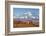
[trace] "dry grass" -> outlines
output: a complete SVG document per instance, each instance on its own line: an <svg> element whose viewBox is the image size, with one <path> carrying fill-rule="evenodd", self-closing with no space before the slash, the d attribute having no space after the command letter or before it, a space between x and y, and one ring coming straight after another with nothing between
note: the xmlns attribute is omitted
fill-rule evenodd
<svg viewBox="0 0 46 36"><path fill-rule="evenodd" d="M23 21L13 21L14 23L13 22L14 26L13 24L14 28L17 27L38 27L40 25L33 24L33 22L32 21L28 21L24 22L25 21L21 22Z"/></svg>

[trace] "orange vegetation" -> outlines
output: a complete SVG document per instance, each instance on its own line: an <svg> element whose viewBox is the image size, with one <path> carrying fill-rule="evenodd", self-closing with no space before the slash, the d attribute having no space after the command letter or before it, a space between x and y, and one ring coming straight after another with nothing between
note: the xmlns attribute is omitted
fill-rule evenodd
<svg viewBox="0 0 46 36"><path fill-rule="evenodd" d="M38 27L40 25L37 23L38 24L37 26L34 22L33 24L33 21L15 21L14 19L13 24L14 28L17 27Z"/></svg>

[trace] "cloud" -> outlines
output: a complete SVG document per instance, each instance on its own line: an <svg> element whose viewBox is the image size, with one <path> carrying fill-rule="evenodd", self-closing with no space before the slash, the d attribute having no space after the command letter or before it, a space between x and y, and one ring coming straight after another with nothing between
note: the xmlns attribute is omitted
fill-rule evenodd
<svg viewBox="0 0 46 36"><path fill-rule="evenodd" d="M18 17L21 18L25 18L23 17Z"/></svg>
<svg viewBox="0 0 46 36"><path fill-rule="evenodd" d="M27 15L32 16L32 13L30 12L27 13L29 14Z"/></svg>
<svg viewBox="0 0 46 36"><path fill-rule="evenodd" d="M25 18L28 18L26 15Z"/></svg>
<svg viewBox="0 0 46 36"><path fill-rule="evenodd" d="M29 17L25 16L21 16L23 17L18 17L23 19L26 18L27 19Z"/></svg>
<svg viewBox="0 0 46 36"><path fill-rule="evenodd" d="M24 13L25 15L29 13Z"/></svg>
<svg viewBox="0 0 46 36"><path fill-rule="evenodd" d="M32 16L31 12L30 14L27 15Z"/></svg>
<svg viewBox="0 0 46 36"><path fill-rule="evenodd" d="M18 18L20 17L13 16L14 20L16 18Z"/></svg>
<svg viewBox="0 0 46 36"><path fill-rule="evenodd" d="M32 16L33 19L39 19L39 17Z"/></svg>
<svg viewBox="0 0 46 36"><path fill-rule="evenodd" d="M28 13L24 13L24 15L32 16L32 13L30 12L26 12Z"/></svg>
<svg viewBox="0 0 46 36"><path fill-rule="evenodd" d="M26 16L15 17L14 15L13 18L23 18L23 19L26 18L27 20L28 16L31 17L32 16L32 13L30 12L22 14ZM32 17L33 19L35 19L35 17ZM27 15L29 15L27 16Z"/></svg>
<svg viewBox="0 0 46 36"><path fill-rule="evenodd" d="M33 19L37 18L33 16L32 16Z"/></svg>

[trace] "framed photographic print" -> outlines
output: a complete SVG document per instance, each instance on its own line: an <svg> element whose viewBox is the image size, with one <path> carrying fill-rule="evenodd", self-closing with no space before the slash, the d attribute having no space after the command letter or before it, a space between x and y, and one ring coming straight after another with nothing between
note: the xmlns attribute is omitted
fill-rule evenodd
<svg viewBox="0 0 46 36"><path fill-rule="evenodd" d="M45 4L43 3L39 3L27 2L23 2L13 1L9 1L7 2L6 3L6 10L5 15L6 13L5 17L6 15L5 20L6 18L5 22L6 20L6 34L11 35L9 34L14 34L12 35L16 34L14 35L21 34L31 34L40 33L44 33L45 31Z"/></svg>

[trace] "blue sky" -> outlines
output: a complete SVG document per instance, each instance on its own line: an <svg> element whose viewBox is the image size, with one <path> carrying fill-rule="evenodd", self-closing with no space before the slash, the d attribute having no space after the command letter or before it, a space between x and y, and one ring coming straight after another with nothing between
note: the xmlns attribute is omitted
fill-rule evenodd
<svg viewBox="0 0 46 36"><path fill-rule="evenodd" d="M39 16L39 9L33 8L13 8L13 16L18 16L16 17L23 15L25 13L31 12L32 16Z"/></svg>

